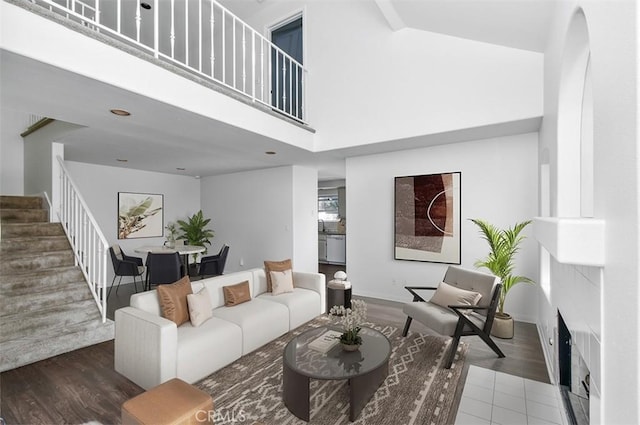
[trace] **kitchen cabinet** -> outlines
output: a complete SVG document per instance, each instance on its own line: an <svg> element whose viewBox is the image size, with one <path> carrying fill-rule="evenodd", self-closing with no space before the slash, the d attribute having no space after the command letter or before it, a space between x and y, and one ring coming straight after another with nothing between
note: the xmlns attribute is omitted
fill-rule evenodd
<svg viewBox="0 0 640 425"><path fill-rule="evenodd" d="M319 261L322 262L326 262L327 260L327 235L321 234L318 237L318 253Z"/></svg>

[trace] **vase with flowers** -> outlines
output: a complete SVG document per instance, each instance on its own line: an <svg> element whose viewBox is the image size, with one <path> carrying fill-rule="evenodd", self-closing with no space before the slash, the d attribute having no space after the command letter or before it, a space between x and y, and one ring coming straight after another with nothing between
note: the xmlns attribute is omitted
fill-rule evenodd
<svg viewBox="0 0 640 425"><path fill-rule="evenodd" d="M343 332L340 337L340 342L344 350L349 351L354 351L358 349L362 343L362 337L358 334L361 330L361 325L365 322L367 315L367 307L365 301L361 300L351 300L351 308L346 308L342 305L333 306L330 310L330 314L338 318Z"/></svg>

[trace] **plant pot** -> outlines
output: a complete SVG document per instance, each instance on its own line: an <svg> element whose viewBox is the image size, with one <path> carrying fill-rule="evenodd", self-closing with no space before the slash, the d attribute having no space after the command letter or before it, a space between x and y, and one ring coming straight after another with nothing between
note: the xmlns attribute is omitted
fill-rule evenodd
<svg viewBox="0 0 640 425"><path fill-rule="evenodd" d="M360 344L349 344L341 343L343 350L346 351L351 352L359 350Z"/></svg>
<svg viewBox="0 0 640 425"><path fill-rule="evenodd" d="M503 313L496 313L494 319L493 325L492 326L491 335L496 337L505 339L509 339L513 338L514 334L514 323L513 318L509 314Z"/></svg>

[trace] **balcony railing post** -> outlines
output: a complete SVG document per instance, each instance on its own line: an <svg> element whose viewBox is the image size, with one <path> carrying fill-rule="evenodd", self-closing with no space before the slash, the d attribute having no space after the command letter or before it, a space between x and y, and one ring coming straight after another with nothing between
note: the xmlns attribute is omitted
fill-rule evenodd
<svg viewBox="0 0 640 425"><path fill-rule="evenodd" d="M214 5L213 1L210 1L210 6L211 10L210 15L210 59L211 73L211 77L215 79L215 55L214 34L215 24L214 9Z"/></svg>
<svg viewBox="0 0 640 425"><path fill-rule="evenodd" d="M140 2L136 2L136 13L135 17L136 31L136 40L139 44L140 43L140 39L141 21L141 9Z"/></svg>
<svg viewBox="0 0 640 425"><path fill-rule="evenodd" d="M154 14L154 31L153 35L154 39L154 57L157 58L159 57L159 9L158 0L154 0L154 8L153 6Z"/></svg>
<svg viewBox="0 0 640 425"><path fill-rule="evenodd" d="M252 98L255 102L256 96L256 59L255 38L255 34L252 33L251 39L252 41L252 49L251 56L252 62L251 66L252 84Z"/></svg>
<svg viewBox="0 0 640 425"><path fill-rule="evenodd" d="M185 0L185 23L184 21L185 27L185 65L189 66L189 24L188 20L189 16L189 10L188 6L189 2Z"/></svg>
<svg viewBox="0 0 640 425"><path fill-rule="evenodd" d="M175 58L175 35L176 37L175 28L175 0L171 0L171 16L170 14L171 20L170 37L171 59Z"/></svg>

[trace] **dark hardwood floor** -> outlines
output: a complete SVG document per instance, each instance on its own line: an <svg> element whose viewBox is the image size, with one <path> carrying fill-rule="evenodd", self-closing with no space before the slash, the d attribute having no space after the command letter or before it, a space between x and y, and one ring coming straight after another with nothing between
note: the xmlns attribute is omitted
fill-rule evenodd
<svg viewBox="0 0 640 425"><path fill-rule="evenodd" d="M0 374L0 414L7 424L78 424L95 421L105 424L120 424L120 407L123 402L144 391L114 370L114 347L113 340L9 371ZM516 322L515 337L509 340L495 339L507 357L501 360L477 337L462 338L469 346L463 372L463 383L469 366L474 365L548 383L549 379L536 327L532 324ZM369 320L393 323L400 327L404 325L405 317L402 312L400 303L365 298L368 303ZM129 298L133 290L133 285L122 285L117 295L113 290L109 300L109 310L108 317L113 318L113 310L129 304ZM410 330L419 332L433 333L415 320ZM453 423L463 384L457 390L456 405L448 422ZM332 278L334 269L324 269L328 281Z"/></svg>

